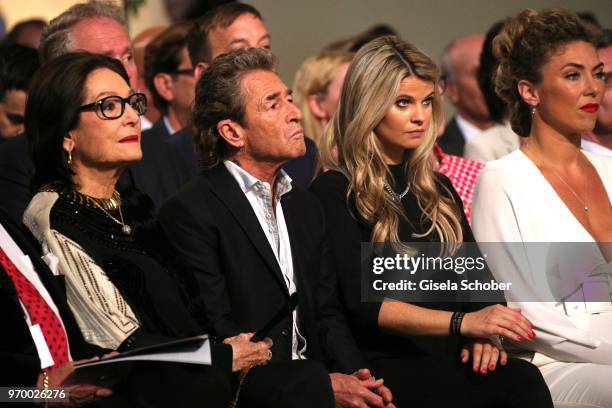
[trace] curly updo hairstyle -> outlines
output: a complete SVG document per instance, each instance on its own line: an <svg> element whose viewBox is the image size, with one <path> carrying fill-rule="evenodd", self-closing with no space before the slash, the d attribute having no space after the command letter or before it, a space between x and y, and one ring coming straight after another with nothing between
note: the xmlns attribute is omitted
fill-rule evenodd
<svg viewBox="0 0 612 408"><path fill-rule="evenodd" d="M550 9L539 12L531 9L526 9L506 21L504 27L494 40L493 45L493 51L499 62L494 78L495 90L500 97L507 103L511 113L510 120L512 128L518 135L525 137L529 136L531 125L531 107L523 100L518 91L518 81L526 80L534 84L541 83L541 67L547 63L552 56L561 52L564 46L570 43L578 41L584 41L595 45L595 40L590 32L583 24L575 13L564 9Z"/></svg>

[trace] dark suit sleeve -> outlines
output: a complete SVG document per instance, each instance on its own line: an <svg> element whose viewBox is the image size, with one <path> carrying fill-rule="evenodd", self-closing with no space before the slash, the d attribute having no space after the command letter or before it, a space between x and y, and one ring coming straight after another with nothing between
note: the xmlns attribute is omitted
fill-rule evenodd
<svg viewBox="0 0 612 408"><path fill-rule="evenodd" d="M0 144L0 208L4 208L14 222L21 224L21 219L24 212L32 197L29 187L30 181L35 171L27 150L27 141L25 135L21 134Z"/></svg>
<svg viewBox="0 0 612 408"><path fill-rule="evenodd" d="M159 223L167 236L178 253L179 259L178 273L185 273L194 279L202 299L206 317L202 316L194 316L204 331L209 331L213 337L222 338L234 336L241 332L238 324L233 320L229 293L219 257L217 228L206 220L214 219L214 215L203 214L208 210L197 204L198 200L193 200L189 203L176 199L171 199L161 207L158 217Z"/></svg>
<svg viewBox="0 0 612 408"><path fill-rule="evenodd" d="M0 386L15 386L32 387L36 386L38 376L41 372L40 361L37 357L0 351L0 363L5 369L1 370L0 379Z"/></svg>
<svg viewBox="0 0 612 408"><path fill-rule="evenodd" d="M326 173L315 180L310 189L319 199L323 207L328 227L332 251L331 257L337 276L339 296L344 306L351 327L356 337L367 337L374 333L378 332L378 316L382 302L361 302L361 295L361 233L358 222L349 211L346 198L347 182L339 173Z"/></svg>

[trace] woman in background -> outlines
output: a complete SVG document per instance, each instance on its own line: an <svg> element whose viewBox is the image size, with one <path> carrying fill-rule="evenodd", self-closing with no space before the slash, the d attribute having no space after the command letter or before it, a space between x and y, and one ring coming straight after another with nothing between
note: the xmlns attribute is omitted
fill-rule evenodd
<svg viewBox="0 0 612 408"><path fill-rule="evenodd" d="M293 92L294 102L300 109L302 113L302 119L305 135L313 139L320 149L321 136L336 110L343 81L353 56L352 53L341 51L329 51L320 53L305 60L296 73L293 85Z"/></svg>
<svg viewBox="0 0 612 408"><path fill-rule="evenodd" d="M338 274L338 287L350 325L358 344L374 373L385 378L385 383L394 391L394 402L403 406L551 407L550 396L542 377L533 365L519 360L509 360L496 338L499 334L519 340L532 338L531 324L518 310L495 304L481 309L472 304L454 303L417 305L399 301L361 302L361 243L436 242L457 243L474 240L460 201L448 178L432 171L431 154L441 113L438 69L432 60L414 47L394 37L383 37L371 41L358 51L346 75L337 112L334 116L325 136L329 146L337 146L337 157L328 150L322 153L330 170L319 176L310 189L320 199L327 217ZM458 315L464 320L458 326L450 324Z"/></svg>
<svg viewBox="0 0 612 408"><path fill-rule="evenodd" d="M512 128L518 135L529 138L520 149L496 161L488 163L477 182L473 219L474 232L478 241L501 243L490 245L488 263L497 280L513 282L513 290L507 293L509 304L520 308L535 326L537 336L533 342L520 344L534 364L538 365L550 389L555 403L608 407L612 405L609 379L612 375L612 311L609 278L612 272L612 160L581 150L581 135L594 128L598 108L605 89L605 75L591 36L574 13L559 8L540 12L526 10L509 19L494 41L494 51L500 63L495 76L496 91L510 107Z"/></svg>

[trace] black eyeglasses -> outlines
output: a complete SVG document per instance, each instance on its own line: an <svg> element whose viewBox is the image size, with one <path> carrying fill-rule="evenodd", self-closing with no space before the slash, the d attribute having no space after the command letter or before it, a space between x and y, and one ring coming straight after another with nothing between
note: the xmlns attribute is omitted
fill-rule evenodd
<svg viewBox="0 0 612 408"><path fill-rule="evenodd" d="M79 108L79 111L95 111L98 116L102 119L116 119L121 117L124 113L126 102L141 116L145 114L147 110L147 101L146 96L142 93L133 93L126 98L122 98L119 96L109 96L92 103L84 105Z"/></svg>

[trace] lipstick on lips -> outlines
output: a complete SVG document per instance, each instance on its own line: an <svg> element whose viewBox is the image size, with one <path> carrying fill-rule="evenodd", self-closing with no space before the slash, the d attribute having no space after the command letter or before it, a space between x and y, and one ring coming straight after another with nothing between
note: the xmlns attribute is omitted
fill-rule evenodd
<svg viewBox="0 0 612 408"><path fill-rule="evenodd" d="M582 110L589 113L593 113L597 112L598 108L599 108L599 104L595 103L589 103L579 108Z"/></svg>
<svg viewBox="0 0 612 408"><path fill-rule="evenodd" d="M137 135L129 135L119 140L119 143L135 143L139 141L139 136Z"/></svg>

